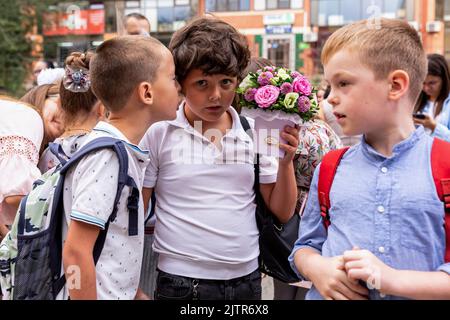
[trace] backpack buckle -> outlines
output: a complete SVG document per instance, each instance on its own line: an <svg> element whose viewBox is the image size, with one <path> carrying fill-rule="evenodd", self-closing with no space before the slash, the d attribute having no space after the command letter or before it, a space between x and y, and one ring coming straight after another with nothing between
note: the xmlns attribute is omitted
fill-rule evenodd
<svg viewBox="0 0 450 320"><path fill-rule="evenodd" d="M446 212L450 212L450 179L441 179L441 183L443 194L443 200Z"/></svg>

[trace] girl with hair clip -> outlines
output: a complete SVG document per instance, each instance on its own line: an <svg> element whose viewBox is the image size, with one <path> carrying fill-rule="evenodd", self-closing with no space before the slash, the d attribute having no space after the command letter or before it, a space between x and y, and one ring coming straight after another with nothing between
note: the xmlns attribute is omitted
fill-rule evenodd
<svg viewBox="0 0 450 320"><path fill-rule="evenodd" d="M102 105L93 93L90 87L89 65L90 59L94 56L92 52L83 53L75 52L66 58L65 75L59 90L60 100L65 129L61 136L54 141L61 144L66 155L70 156L75 152L82 143L85 136L90 133L97 123L104 118L104 109ZM51 153L49 149L45 149L39 164L39 169L44 173L58 164L58 159Z"/></svg>
<svg viewBox="0 0 450 320"><path fill-rule="evenodd" d="M428 60L428 73L424 82L422 92L418 100L413 117L416 125L423 125L428 133L433 136L450 142L450 76L449 67L444 56L437 54L431 54L427 56Z"/></svg>

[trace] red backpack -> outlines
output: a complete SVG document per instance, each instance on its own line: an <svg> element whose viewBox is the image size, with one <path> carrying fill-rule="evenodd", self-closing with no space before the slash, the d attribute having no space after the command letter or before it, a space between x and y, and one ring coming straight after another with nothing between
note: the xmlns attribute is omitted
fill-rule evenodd
<svg viewBox="0 0 450 320"><path fill-rule="evenodd" d="M450 262L450 143L444 141L439 139L434 139L431 155L431 164L433 177L439 198L444 202L446 215L445 216L446 246L445 263ZM329 195L337 168L344 154L350 148L349 147L332 151L326 154L322 160L320 169L318 185L318 194L321 211L321 214L326 230L331 223L329 214L330 204L330 200Z"/></svg>

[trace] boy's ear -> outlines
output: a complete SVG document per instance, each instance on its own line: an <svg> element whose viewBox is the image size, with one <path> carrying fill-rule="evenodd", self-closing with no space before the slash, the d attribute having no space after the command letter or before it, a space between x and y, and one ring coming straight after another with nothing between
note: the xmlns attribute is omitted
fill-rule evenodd
<svg viewBox="0 0 450 320"><path fill-rule="evenodd" d="M138 89L138 97L141 102L147 105L149 105L153 104L154 97L153 88L150 82L143 82L139 84Z"/></svg>
<svg viewBox="0 0 450 320"><path fill-rule="evenodd" d="M388 95L391 101L392 100L398 100L402 97L409 91L410 85L410 79L408 73L402 70L396 70L392 72L391 72L388 79L389 83L389 91Z"/></svg>

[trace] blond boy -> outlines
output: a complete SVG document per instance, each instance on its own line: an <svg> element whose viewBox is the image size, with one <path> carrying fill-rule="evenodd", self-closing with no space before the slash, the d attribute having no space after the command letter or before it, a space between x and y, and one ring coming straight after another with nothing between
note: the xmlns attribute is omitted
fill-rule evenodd
<svg viewBox="0 0 450 320"><path fill-rule="evenodd" d="M380 25L374 26L363 20L341 28L329 38L323 50L322 58L326 79L331 86L331 91L328 101L333 105L335 114L346 135L364 134L362 142L347 151L338 168L330 193L331 208L330 213L331 224L327 231L322 221L317 193L320 165L316 170L309 199L300 227L300 235L289 259L294 269L303 277L312 281L313 287L306 297L310 299L439 299L450 298L450 264L444 261L445 242L444 217L444 207L437 195L430 168L430 153L433 140L424 133L423 127L415 128L411 115L426 74L426 58L418 33L404 21L381 19Z"/></svg>

